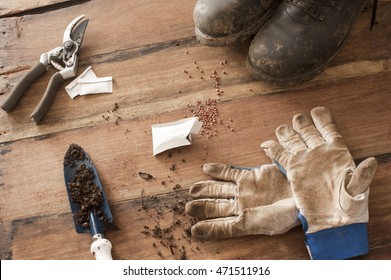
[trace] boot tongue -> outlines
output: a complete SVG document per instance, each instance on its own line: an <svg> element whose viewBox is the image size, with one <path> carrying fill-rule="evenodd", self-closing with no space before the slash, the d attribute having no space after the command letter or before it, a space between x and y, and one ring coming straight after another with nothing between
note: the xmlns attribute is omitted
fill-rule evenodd
<svg viewBox="0 0 391 280"><path fill-rule="evenodd" d="M307 24L318 22L322 22L326 20L326 16L324 14L324 9L326 8L335 7L335 1L325 0L286 0L288 4L287 9L287 13L295 20L302 23Z"/></svg>

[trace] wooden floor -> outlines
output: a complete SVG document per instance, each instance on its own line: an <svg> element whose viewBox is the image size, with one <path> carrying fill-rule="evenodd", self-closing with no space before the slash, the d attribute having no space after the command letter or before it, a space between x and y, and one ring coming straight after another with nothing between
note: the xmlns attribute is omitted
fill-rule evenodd
<svg viewBox="0 0 391 280"><path fill-rule="evenodd" d="M299 86L290 88L274 87L253 79L246 70L245 63L249 42L233 47L210 48L202 46L195 40L192 16L195 0L118 0L114 2L106 0L76 1L65 0L25 1L2 1L0 12L0 103L4 100L21 76L38 61L40 54L60 45L65 26L80 13L90 19L80 56L79 73L91 65L98 77L113 76L114 94L84 96L71 100L62 86L41 125L32 124L29 117L42 96L53 69L33 84L11 113L0 112L0 259L94 259L89 251L91 235L75 233L63 178L63 158L70 143L78 143L93 157L111 207L117 228L104 233L113 245L113 258L121 259L309 259L300 226L280 236L252 236L212 242L198 242L187 234L193 220L182 212L191 184L207 178L202 172L202 163L218 162L247 166L256 166L269 161L259 148L261 142L274 138L274 130L279 125L290 122L293 115L302 112L307 113L316 106L325 106L330 109L347 144L357 162L370 156L377 157L379 166L371 187L369 205L369 231L370 253L358 259L391 259L391 1L379 1L378 24L369 32L371 12L364 11L355 25L350 38L328 68L313 80ZM210 138L200 135L193 137L193 145L152 156L151 124L181 119L191 114L186 105L216 97L219 116L224 125L216 124L217 135ZM214 69L220 77L222 94L218 97L210 75ZM171 229L160 237L153 236L155 226ZM141 171L150 173L155 179L148 181L137 175ZM234 130L226 128L227 122Z"/></svg>

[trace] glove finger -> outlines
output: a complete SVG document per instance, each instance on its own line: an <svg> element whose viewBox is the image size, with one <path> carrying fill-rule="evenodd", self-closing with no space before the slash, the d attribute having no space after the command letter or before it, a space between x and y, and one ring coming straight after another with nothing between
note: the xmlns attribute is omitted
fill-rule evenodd
<svg viewBox="0 0 391 280"><path fill-rule="evenodd" d="M287 150L292 152L293 153L302 150L306 149L307 147L304 143L300 137L290 126L286 125L281 125L275 131L277 138L282 146Z"/></svg>
<svg viewBox="0 0 391 280"><path fill-rule="evenodd" d="M225 218L201 221L194 225L191 229L191 233L193 237L199 240L206 241L204 240L222 239L229 238L234 236L232 231L233 225L237 222L237 217L229 217Z"/></svg>
<svg viewBox="0 0 391 280"><path fill-rule="evenodd" d="M330 143L334 142L339 141L343 138L342 137L338 131L337 127L330 112L327 108L323 107L317 107L311 110L311 115L314 123L316 127L322 136L325 141Z"/></svg>
<svg viewBox="0 0 391 280"><path fill-rule="evenodd" d="M241 218L239 219L243 221L243 230L250 235L257 234L265 234L269 235L280 234L284 233L288 231L294 227L300 224L298 217L298 212L294 198L290 197L291 198L282 199L277 201L272 204L266 205L250 208L245 209Z"/></svg>
<svg viewBox="0 0 391 280"><path fill-rule="evenodd" d="M234 168L228 165L219 163L207 163L203 165L203 172L214 178L227 181L235 181L239 177L243 170L235 168Z"/></svg>
<svg viewBox="0 0 391 280"><path fill-rule="evenodd" d="M296 226L300 224L300 222L297 216L298 212L295 202L293 198L278 201L274 204L245 209L240 216L214 219L202 221L194 225L191 230L192 236L200 240L220 239L248 235L264 234L271 235L284 233Z"/></svg>
<svg viewBox="0 0 391 280"><path fill-rule="evenodd" d="M271 140L264 142L260 145L261 149L263 149L267 156L275 162L276 162L280 170L281 171L285 174L286 174L286 170L285 169L287 165L290 155L278 142ZM280 169L283 168L284 170Z"/></svg>
<svg viewBox="0 0 391 280"><path fill-rule="evenodd" d="M367 159L360 163L354 171L349 183L346 188L347 192L353 197L358 195L362 193L367 190L369 186L372 181L377 168L377 162L375 158L371 157L372 158L367 158Z"/></svg>
<svg viewBox="0 0 391 280"><path fill-rule="evenodd" d="M227 182L219 181L207 180L209 181L204 181L198 182L194 184L190 187L189 194L191 196L194 198L233 198L237 195L238 191L237 185L231 182Z"/></svg>
<svg viewBox="0 0 391 280"><path fill-rule="evenodd" d="M205 219L221 217L226 217L238 214L236 212L237 204L235 200L231 199L200 199L187 202L185 208L185 212L189 215L199 219Z"/></svg>
<svg viewBox="0 0 391 280"><path fill-rule="evenodd" d="M294 130L297 131L307 146L309 148L313 148L325 143L324 138L323 140L322 136L316 128L308 119L305 115L302 114L298 114L294 116L292 123Z"/></svg>

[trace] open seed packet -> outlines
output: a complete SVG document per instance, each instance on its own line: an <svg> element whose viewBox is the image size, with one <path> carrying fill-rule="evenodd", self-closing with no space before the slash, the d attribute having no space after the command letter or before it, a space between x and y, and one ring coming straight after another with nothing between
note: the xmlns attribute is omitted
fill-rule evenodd
<svg viewBox="0 0 391 280"><path fill-rule="evenodd" d="M112 82L112 77L97 77L90 66L86 70L65 87L65 89L70 97L73 99L77 96L82 95L94 94L105 93L113 93Z"/></svg>
<svg viewBox="0 0 391 280"><path fill-rule="evenodd" d="M202 122L199 121L197 117L192 117L179 120L174 122L166 123L152 125L153 155L156 155L166 150L182 146L191 145L192 141L191 138L191 134L198 134L202 126Z"/></svg>

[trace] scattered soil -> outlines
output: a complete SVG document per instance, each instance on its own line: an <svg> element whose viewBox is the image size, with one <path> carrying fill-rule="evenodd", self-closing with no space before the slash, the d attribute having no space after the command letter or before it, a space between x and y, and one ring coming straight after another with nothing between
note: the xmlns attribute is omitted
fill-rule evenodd
<svg viewBox="0 0 391 280"><path fill-rule="evenodd" d="M192 252L199 253L198 241L194 240L191 235L191 227L196 223L196 219L185 214L185 206L189 198L188 193L173 177L175 173L179 171L182 166L187 163L180 149L173 149L167 152L167 160L168 162L167 169L169 173L166 178L157 178L145 171L140 171L136 174L150 183L159 183L166 188L167 193L159 195L146 195L144 187L140 193L141 204L138 210L138 214L145 223L140 231L145 237L151 241L151 246L156 252L157 258L166 259L188 259L188 254Z"/></svg>
<svg viewBox="0 0 391 280"><path fill-rule="evenodd" d="M165 197L165 202L161 202L158 196L152 196L142 199L142 207L139 208L139 212L146 214L153 218L153 224L144 226L141 233L151 240L152 244L150 245L156 250L156 254L159 258L168 259L173 257L176 259L186 260L188 257L188 252L199 250L198 246L192 244L194 241L191 236L191 228L196 222L195 218L190 217L185 214L185 205L187 201L187 193L179 190L178 184L174 186L175 191L170 193L172 199Z"/></svg>
<svg viewBox="0 0 391 280"><path fill-rule="evenodd" d="M118 125L120 120L121 120L121 116L120 116L116 113L119 108L118 103L114 103L113 108L113 109L107 111L105 115L104 113L101 117L107 121L111 121L110 120L113 116L115 119L115 124Z"/></svg>

